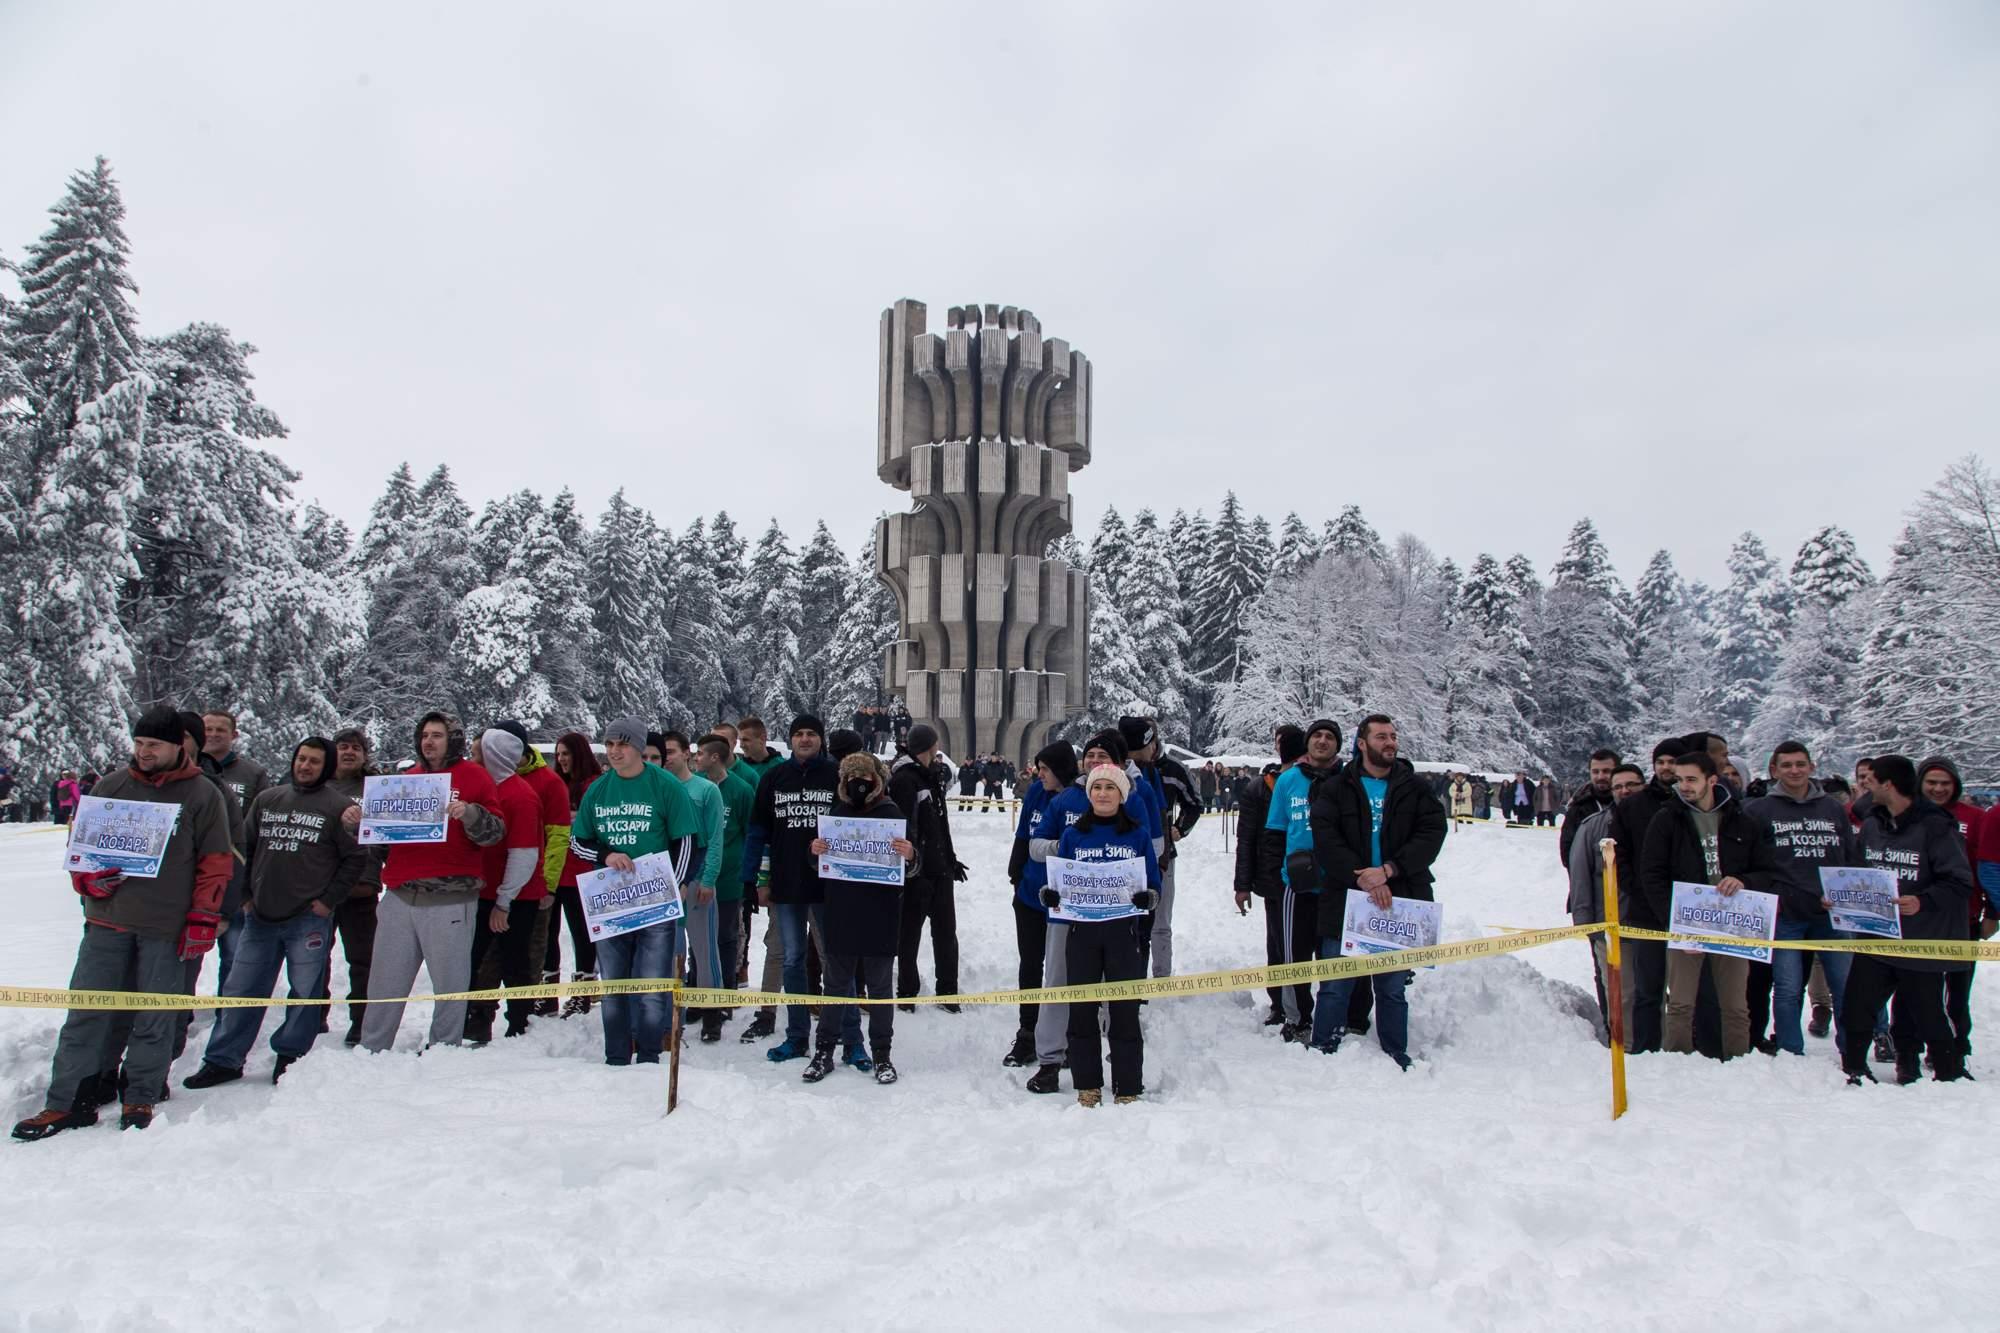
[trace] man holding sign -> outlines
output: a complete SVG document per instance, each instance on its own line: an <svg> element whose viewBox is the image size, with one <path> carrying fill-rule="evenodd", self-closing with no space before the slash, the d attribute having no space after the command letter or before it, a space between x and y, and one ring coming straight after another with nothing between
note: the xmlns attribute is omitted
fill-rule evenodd
<svg viewBox="0 0 2000 1333"><path fill-rule="evenodd" d="M1916 765L1904 755L1884 755L1873 760L1874 800L1858 831L1862 864L1894 872L1901 891L1896 900L1905 940L1967 941L1970 937L1969 897L1974 891L1969 860L1955 820L1948 812L1920 794ZM1898 1083L1909 1084L1921 1078L1921 1049L1929 1045L1935 1077L1943 1082L1964 1077L1964 1056L1951 1030L1944 1008L1944 975L1970 966L1970 960L1900 958L1857 953L1850 968L1843 1005L1846 1036L1842 1047L1843 1065L1851 1084L1873 1081L1867 1062L1875 1014L1892 995L1891 1023Z"/></svg>
<svg viewBox="0 0 2000 1333"><path fill-rule="evenodd" d="M1768 893L1778 873L1772 828L1749 815L1719 777L1719 768L1709 752L1696 748L1675 759L1678 802L1659 811L1647 831L1641 855L1641 879L1645 895L1660 919L1674 929L1672 903L1675 883L1713 885L1725 900L1747 888ZM1694 1011L1704 960L1711 969L1722 1019L1722 1047L1725 1060L1749 1051L1748 959L1670 948L1667 963L1668 982L1664 1050L1692 1054Z"/></svg>
<svg viewBox="0 0 2000 1333"><path fill-rule="evenodd" d="M644 760L647 731L644 721L630 716L610 723L603 736L608 766L583 795L572 824L570 851L584 864L630 874L637 858L666 854L675 887L691 884L703 846L696 810L682 785L669 772ZM632 995L606 994L601 1003L607 1065L658 1063L664 1045L668 1005L664 988L660 992ZM682 912L631 929L599 935L593 931L601 977L607 979L648 978L664 981L672 975ZM579 879L588 915L590 892Z"/></svg>
<svg viewBox="0 0 2000 1333"><path fill-rule="evenodd" d="M456 716L436 710L423 716L413 735L420 758L410 774L442 779L448 800L442 812L443 837L436 841L407 841L390 844L381 875L386 891L378 909L369 981L376 995L409 995L420 966L426 970L436 994L460 992L469 989L479 896L485 881L485 849L500 842L506 834L497 789L485 767L468 759L465 733ZM370 1003L364 1016L361 1045L373 1053L392 1048L405 1010L403 1001ZM459 1044L464 1033L466 1001L436 1001L428 1036L431 1044ZM349 806L343 818L350 827L361 827L363 807ZM378 784L392 779L367 778L363 804L369 803Z"/></svg>
<svg viewBox="0 0 2000 1333"><path fill-rule="evenodd" d="M72 843L71 884L83 901L85 923L70 989L190 994L187 964L213 948L221 920L218 908L234 867L225 797L182 752L183 725L175 709L149 709L134 726L131 767L99 781L89 800L150 803L171 809L171 831L161 845L159 862L122 871L92 855L90 847ZM96 1123L100 1095L94 1085L116 1013L108 1010L70 1010L58 1038L44 1111L13 1126L15 1139L38 1140L67 1129ZM164 1092L177 1016L173 1010L144 1010L133 1021L124 1065L127 1078L121 1128L146 1128Z"/></svg>
<svg viewBox="0 0 2000 1333"><path fill-rule="evenodd" d="M1765 796L1745 802L1746 811L1772 828L1777 869L1772 888L1780 897L1776 938L1783 940L1831 940L1842 938L1822 902L1821 871L1856 865L1854 829L1839 801L1812 780L1813 760L1805 744L1789 739L1776 747L1771 764L1776 781ZM1840 1011L1851 955L1835 952L1813 953L1800 950L1774 951L1772 1018L1778 1049L1801 1056L1805 1050L1801 1011L1808 973L1815 957L1819 960L1832 997L1837 1044L1845 1023Z"/></svg>
<svg viewBox="0 0 2000 1333"><path fill-rule="evenodd" d="M1388 716L1377 714L1364 719L1357 735L1358 760L1317 784L1308 815L1314 853L1324 887L1318 906L1322 957L1338 956L1346 923L1347 889L1360 889L1378 911L1392 912L1395 898L1433 902L1432 864L1442 849L1447 829L1443 804L1408 761L1400 759L1397 727ZM1380 1046L1402 1069L1409 1069L1407 983L1411 973L1401 969L1372 976L1377 1014L1375 1025ZM1314 1009L1312 1046L1328 1054L1337 1051L1356 978L1323 981Z"/></svg>

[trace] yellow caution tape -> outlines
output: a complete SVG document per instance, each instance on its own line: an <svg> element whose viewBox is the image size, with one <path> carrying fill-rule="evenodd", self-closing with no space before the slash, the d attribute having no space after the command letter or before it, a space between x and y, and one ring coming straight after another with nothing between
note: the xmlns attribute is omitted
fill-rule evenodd
<svg viewBox="0 0 2000 1333"><path fill-rule="evenodd" d="M1518 952L1567 939L1582 938L1602 927L1573 926L1525 931L1364 956L1332 958L1169 977L974 994L871 998L688 988L665 978L541 984L513 988L356 1000L198 996L110 991L75 991L51 988L0 987L0 1007L111 1010L172 1010L221 1007L250 1008L359 1003L401 1003L426 1000L522 1000L677 991L680 1004L701 1007L773 1007L787 1005L857 1004L994 1005L1084 1003L1240 992L1464 962Z"/></svg>
<svg viewBox="0 0 2000 1333"><path fill-rule="evenodd" d="M1890 957L1956 961L2000 960L2000 940L1988 942L1931 940L1894 940L1883 938L1832 940L1769 940L1663 931L1621 925L1617 930L1622 938L1661 941L1681 941L1747 947L1816 952L1860 953ZM1532 928L1488 926L1508 934L1532 933ZM1604 924L1577 928L1588 933L1600 933L1608 929Z"/></svg>

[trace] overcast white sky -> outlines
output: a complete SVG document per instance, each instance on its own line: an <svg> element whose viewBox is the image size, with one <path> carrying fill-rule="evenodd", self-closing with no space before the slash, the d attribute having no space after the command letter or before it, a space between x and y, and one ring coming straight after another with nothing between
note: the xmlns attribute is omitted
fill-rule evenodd
<svg viewBox="0 0 2000 1333"><path fill-rule="evenodd" d="M592 513L619 484L673 525L725 505L752 530L773 514L797 537L823 516L851 546L876 512L904 502L872 477L877 315L894 298L1026 305L1096 363L1096 462L1072 481L1086 529L1105 505L1208 508L1232 487L1251 510L1321 519L1356 501L1386 534L1408 529L1458 559L1522 549L1545 568L1578 516L1596 518L1628 583L1662 544L1692 573L1715 578L1732 535L1754 527L1785 557L1822 521L1848 525L1879 570L1904 508L1955 456L1993 449L2000 404L2000 4L1956 3L970 6L38 4L0 1L0 247L17 259L73 171L106 153L124 186L145 330L213 319L258 346L259 393L286 420L301 493L357 521L396 462L449 463L473 504L513 488L573 486Z"/></svg>

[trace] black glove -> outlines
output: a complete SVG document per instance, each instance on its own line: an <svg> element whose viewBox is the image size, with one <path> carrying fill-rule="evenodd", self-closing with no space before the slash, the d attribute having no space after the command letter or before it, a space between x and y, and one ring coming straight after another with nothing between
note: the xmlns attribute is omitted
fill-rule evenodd
<svg viewBox="0 0 2000 1333"><path fill-rule="evenodd" d="M1060 906L1060 897L1055 889L1048 887L1044 887L1039 892L1039 898L1042 906L1053 911Z"/></svg>
<svg viewBox="0 0 2000 1333"><path fill-rule="evenodd" d="M954 881L961 883L967 882L969 878L969 868L962 862L955 862Z"/></svg>
<svg viewBox="0 0 2000 1333"><path fill-rule="evenodd" d="M1134 892L1131 901L1133 906L1143 911L1150 911L1156 906L1157 893L1150 889L1142 889Z"/></svg>

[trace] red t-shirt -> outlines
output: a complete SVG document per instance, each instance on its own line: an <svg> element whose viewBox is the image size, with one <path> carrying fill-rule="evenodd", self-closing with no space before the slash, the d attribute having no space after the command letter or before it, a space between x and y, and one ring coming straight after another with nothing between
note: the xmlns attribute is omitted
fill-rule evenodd
<svg viewBox="0 0 2000 1333"><path fill-rule="evenodd" d="M481 895L483 901L497 901L497 893L510 852L526 849L536 852L536 867L516 896L516 901L531 901L546 896L546 885L540 872L540 854L544 844L541 801L532 786L520 776L510 776L498 785L499 811L508 828L502 840L484 849L484 885Z"/></svg>
<svg viewBox="0 0 2000 1333"><path fill-rule="evenodd" d="M484 851L469 839L460 820L447 819L447 840L442 843L399 843L388 848L382 877L384 886L392 889L414 880L466 877L484 880ZM496 814L500 813L499 795L491 777L482 766L463 759L445 770L451 776L453 800L479 805Z"/></svg>

